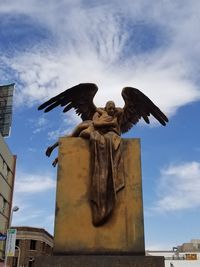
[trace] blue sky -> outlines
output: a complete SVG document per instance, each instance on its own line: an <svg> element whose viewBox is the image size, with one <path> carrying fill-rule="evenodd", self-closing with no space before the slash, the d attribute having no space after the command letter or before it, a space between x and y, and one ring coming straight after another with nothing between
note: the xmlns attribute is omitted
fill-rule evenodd
<svg viewBox="0 0 200 267"><path fill-rule="evenodd" d="M199 208L200 204L200 158L199 127L200 101L199 77L200 41L199 29L200 25L200 1L167 1L133 1L129 0L119 1L68 1L64 0L56 1L26 0L6 1L0 0L0 85L16 82L11 136L6 140L13 153L18 155L14 202L21 209L13 216L13 224L43 227L52 233L53 229L55 198L56 170L51 167L51 159L46 158L44 154L45 148L59 137L70 132L79 120L73 112L63 116L60 108L47 114L37 111L37 107L47 99L68 88L81 82L94 82L100 87L94 101L97 106L103 106L107 100L113 99L117 105L122 106L121 89L126 86L136 87L149 96L168 116L170 121L166 128L153 121L150 126L141 122L123 137L134 138L141 138L142 156L143 189L146 249L168 249L194 238L200 238L199 226L200 222Z"/></svg>

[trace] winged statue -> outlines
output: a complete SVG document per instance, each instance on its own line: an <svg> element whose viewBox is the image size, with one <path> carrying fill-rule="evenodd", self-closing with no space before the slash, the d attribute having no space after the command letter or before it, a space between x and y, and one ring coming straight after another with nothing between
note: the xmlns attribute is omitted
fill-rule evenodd
<svg viewBox="0 0 200 267"><path fill-rule="evenodd" d="M125 103L123 108L116 107L114 101L108 101L104 107L96 107L93 100L98 90L97 84L92 83L82 83L68 89L52 98L40 105L38 109L48 112L59 106L63 107L63 112L67 112L71 109L75 109L76 113L81 117L82 121L73 131L70 137L81 137L90 141L90 149L92 164L91 179L90 200L92 212L93 226L99 226L105 223L111 215L114 208L117 192L125 187L124 179L121 134L128 132L142 118L148 125L150 122L149 118L151 114L161 124L165 126L168 121L166 116L149 98L138 89L131 87L125 87L122 91L122 96ZM60 144L57 142L46 150L46 155L50 157L52 150ZM53 166L57 166L58 158L53 161Z"/></svg>

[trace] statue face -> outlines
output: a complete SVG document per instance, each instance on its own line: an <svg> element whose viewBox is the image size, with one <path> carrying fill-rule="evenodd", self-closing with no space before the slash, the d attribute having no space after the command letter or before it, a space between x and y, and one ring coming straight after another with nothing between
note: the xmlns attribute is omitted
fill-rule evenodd
<svg viewBox="0 0 200 267"><path fill-rule="evenodd" d="M108 101L106 104L105 109L108 114L108 115L113 116L115 112L115 103L112 101Z"/></svg>

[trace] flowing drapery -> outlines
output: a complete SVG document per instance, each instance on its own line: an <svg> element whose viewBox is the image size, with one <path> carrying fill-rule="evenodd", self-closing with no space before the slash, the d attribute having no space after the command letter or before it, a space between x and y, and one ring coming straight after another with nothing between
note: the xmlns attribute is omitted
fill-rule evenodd
<svg viewBox="0 0 200 267"><path fill-rule="evenodd" d="M91 162L92 166L91 171L91 204L93 225L99 226L106 222L110 216L114 208L116 199L116 193L125 186L124 181L123 163L122 144L120 136L116 132L112 131L102 133L96 130L92 132L90 139L91 153Z"/></svg>

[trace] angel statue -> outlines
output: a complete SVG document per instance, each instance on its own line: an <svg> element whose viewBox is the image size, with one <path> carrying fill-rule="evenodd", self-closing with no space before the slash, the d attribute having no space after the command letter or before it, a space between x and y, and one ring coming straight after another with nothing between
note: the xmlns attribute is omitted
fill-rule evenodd
<svg viewBox="0 0 200 267"><path fill-rule="evenodd" d="M99 226L105 223L111 215L114 208L117 194L125 185L124 180L123 163L121 134L126 133L142 118L149 124L149 116L153 115L164 127L169 120L164 114L149 98L136 88L128 87L123 88L122 95L125 102L124 108L116 107L114 101L108 101L104 107L98 108L93 104L93 99L98 89L97 85L93 83L82 83L68 89L47 101L38 107L39 110L45 109L44 112L48 112L58 106L64 107L63 113L73 108L79 116L80 115L83 121L75 128L70 137L81 137L89 140L90 144L91 162L91 178L90 199L92 214L92 221L94 226ZM46 149L46 155L50 156L53 149L59 145L58 142ZM56 158L53 164L55 166L58 160Z"/></svg>

